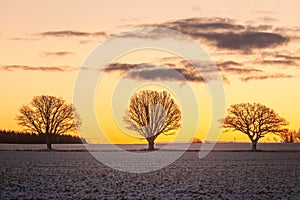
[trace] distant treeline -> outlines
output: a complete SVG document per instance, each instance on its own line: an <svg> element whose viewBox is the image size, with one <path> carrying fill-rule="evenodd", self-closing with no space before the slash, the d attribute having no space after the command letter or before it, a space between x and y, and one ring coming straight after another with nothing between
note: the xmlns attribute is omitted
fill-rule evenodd
<svg viewBox="0 0 300 200"><path fill-rule="evenodd" d="M47 141L45 141L45 137L43 135L39 135L32 133L28 133L18 132L14 131L0 130L0 143L4 143L23 144L43 144ZM80 137L69 135L59 135L54 138L52 138L52 143L55 144L77 144L86 143L85 139L80 138Z"/></svg>

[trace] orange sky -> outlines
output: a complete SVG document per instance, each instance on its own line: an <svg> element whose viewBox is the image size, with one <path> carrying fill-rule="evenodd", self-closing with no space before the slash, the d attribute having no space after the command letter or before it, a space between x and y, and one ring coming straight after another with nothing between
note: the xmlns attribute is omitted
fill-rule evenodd
<svg viewBox="0 0 300 200"><path fill-rule="evenodd" d="M60 96L70 102L72 101L74 86L79 68L94 49L102 42L114 34L144 25L161 26L166 28L179 27L180 31L191 37L208 53L210 57L222 71L222 75L227 78L224 84L226 99L226 108L234 103L247 102L259 102L272 108L290 123L289 127L293 129L300 128L299 123L300 97L299 93L300 57L299 39L300 31L300 2L296 0L292 1L232 1L180 1L168 0L160 2L150 1L146 2L138 1L75 1L17 1L1 0L0 5L0 82L1 86L0 123L0 129L8 129L21 130L16 124L15 117L20 106L30 101L33 96L44 94ZM200 127L195 137L203 138L209 125L210 108L209 93L204 83L194 82L183 85L181 81L175 82L161 82L161 84L170 84L177 90L179 97L185 88L190 87L196 90L200 114L205 117L200 119ZM110 107L105 107L100 103L95 103L95 112L99 120L103 119L104 129L113 143L139 143L144 141L123 134L123 125L114 124ZM156 51L138 51L118 58L115 62L132 64L141 63L160 63L161 59L172 56L168 53ZM116 70L106 74L105 86L101 85L95 93L95 102L101 99L101 90L105 90L108 94L120 78L120 71ZM240 133L224 133L220 136L219 141L248 141L247 137ZM122 101L121 105L115 117L121 119L126 107L126 101ZM158 141L170 141L173 136L162 136ZM176 141L188 140L187 137L180 135ZM271 135L261 141L274 141ZM195 118L186 111L186 118ZM229 33L233 34L233 38L229 38ZM107 102L112 101L107 97ZM216 122L212 125L217 127Z"/></svg>

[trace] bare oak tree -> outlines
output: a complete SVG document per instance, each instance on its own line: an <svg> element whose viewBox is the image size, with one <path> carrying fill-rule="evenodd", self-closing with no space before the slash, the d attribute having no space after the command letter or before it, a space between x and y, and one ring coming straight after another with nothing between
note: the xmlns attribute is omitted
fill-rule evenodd
<svg viewBox="0 0 300 200"><path fill-rule="evenodd" d="M257 103L249 104L251 103L241 103L232 105L228 110L228 114L225 118L223 122L223 127L227 130L233 129L242 132L248 136L252 143L252 150L255 151L256 149L258 140L264 136L269 133L273 133L278 134L283 132L287 130L282 126L286 126L288 123L285 119L280 117L275 111L261 104Z"/></svg>
<svg viewBox="0 0 300 200"><path fill-rule="evenodd" d="M32 100L29 105L24 105L19 109L19 113L17 116L17 120L19 125L23 126L26 131L33 132L44 136L46 141L47 147L48 150L52 150L51 144L54 138L58 135L66 133L75 132L77 127L81 127L81 121L77 112L75 108L72 104L66 104L63 99L52 96L47 96L43 95L41 96L35 96Z"/></svg>
<svg viewBox="0 0 300 200"><path fill-rule="evenodd" d="M181 114L179 107L171 97L171 96L168 92L164 91L161 92L148 90L144 90L134 94L130 99L129 108L124 117L124 121L127 125L127 128L137 132L143 137L147 140L149 145L148 150L154 150L154 140L161 134L169 135L174 134L176 129L177 130L180 128Z"/></svg>

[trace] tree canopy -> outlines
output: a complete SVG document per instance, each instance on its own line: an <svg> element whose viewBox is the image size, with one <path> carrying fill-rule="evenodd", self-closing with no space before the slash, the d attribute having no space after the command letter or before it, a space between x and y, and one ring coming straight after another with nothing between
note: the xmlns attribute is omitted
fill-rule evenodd
<svg viewBox="0 0 300 200"><path fill-rule="evenodd" d="M47 96L43 95L41 96L35 96L30 103L31 104L24 105L19 109L19 113L17 117L18 124L24 127L25 131L32 132L42 135L45 137L47 145L47 149L51 150L51 139L58 135L77 131L76 128L81 126L81 121L77 112L75 108L72 104L66 104L62 98L58 98L54 96Z"/></svg>
<svg viewBox="0 0 300 200"><path fill-rule="evenodd" d="M161 134L174 134L176 129L177 130L180 128L181 114L179 107L171 97L169 93L165 91L160 92L158 91L147 90L143 90L132 95L129 104L129 108L124 117L124 121L127 125L128 129L138 132L142 137L146 138L149 144L149 150L154 150L154 140Z"/></svg>
<svg viewBox="0 0 300 200"><path fill-rule="evenodd" d="M228 114L225 118L223 122L223 127L228 130L228 129L239 131L247 135L252 142L252 150L256 150L256 146L259 139L263 137L269 133L273 133L278 134L287 130L283 127L289 124L285 119L280 117L273 109L269 108L264 105L257 103L241 103L239 104L235 104L230 106L228 110Z"/></svg>

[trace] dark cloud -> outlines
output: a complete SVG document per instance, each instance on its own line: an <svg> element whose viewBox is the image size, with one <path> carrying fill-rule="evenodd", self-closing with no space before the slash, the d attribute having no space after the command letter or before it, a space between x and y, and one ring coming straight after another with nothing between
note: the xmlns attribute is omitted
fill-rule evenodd
<svg viewBox="0 0 300 200"><path fill-rule="evenodd" d="M145 31L136 33L134 32L123 35L122 37L136 37L157 39L167 37L173 37L170 32L164 31L158 28L165 28L172 29L190 36L195 39L203 39L209 42L209 44L213 45L221 49L234 50L240 51L243 53L251 53L253 49L261 49L274 47L286 44L290 39L290 38L274 31L272 26L267 24L259 25L247 25L237 24L234 19L226 18L191 18L187 19L183 19L156 24L146 24L138 25L138 27L159 27L152 29L145 29Z"/></svg>
<svg viewBox="0 0 300 200"><path fill-rule="evenodd" d="M166 63L159 66L151 64L146 63L136 64L118 63L114 63L110 65L104 70L107 72L119 72L122 74L127 73L124 77L136 80L141 80L164 81L185 81L200 82L204 82L204 78L201 75L198 70L192 67L186 67L184 68L176 67L176 65L171 63Z"/></svg>
<svg viewBox="0 0 300 200"><path fill-rule="evenodd" d="M152 27L152 25L148 27L142 27L141 30L133 30L130 32L126 32L116 35L110 35L122 38L132 38L151 39L156 39L173 38L178 40L182 40L187 39L182 35L180 35L173 31L169 31L168 29L164 29L157 26L156 27ZM146 26L145 24L144 26Z"/></svg>
<svg viewBox="0 0 300 200"><path fill-rule="evenodd" d="M159 68L155 69L150 69L138 70L130 71L125 77L137 80L141 80L162 81L186 81L199 82L203 82L205 81L203 77L198 73L196 74L186 69L180 68L174 68L176 69L170 68Z"/></svg>
<svg viewBox="0 0 300 200"><path fill-rule="evenodd" d="M252 49L257 48L257 49L264 48L274 47L285 44L289 41L289 38L288 38L276 33L260 32L249 32L245 31L247 32L236 33L232 32L218 33L197 33L196 36L201 37L215 42L216 46L219 48L234 50L240 50L244 52L245 53L251 53Z"/></svg>
<svg viewBox="0 0 300 200"><path fill-rule="evenodd" d="M249 76L241 78L241 80L246 82L252 80L258 80L273 79L291 78L293 78L296 76L284 74L278 73L277 74L261 75L253 76Z"/></svg>
<svg viewBox="0 0 300 200"><path fill-rule="evenodd" d="M86 36L84 37L90 36L94 36L107 37L107 34L104 32L85 32L69 30L65 30L61 31L49 31L40 33L39 35L43 36L58 37L81 37Z"/></svg>
<svg viewBox="0 0 300 200"><path fill-rule="evenodd" d="M73 67L67 66L36 66L38 67L23 65L0 65L0 70L5 71L15 71L19 70L30 71L37 71L54 72L68 72L78 70L78 69Z"/></svg>
<svg viewBox="0 0 300 200"><path fill-rule="evenodd" d="M217 61L215 65L213 62L201 61L196 61L190 62L186 60L175 57L167 57L160 59L161 65L157 65L146 63L135 64L121 63L114 63L108 66L105 70L107 72L118 72L121 74L125 74L125 78L137 80L162 81L186 81L202 83L209 81L216 80L217 76L222 75L224 83L229 83L227 76L228 74L237 76L243 81L248 82L246 81L269 79L289 78L293 78L295 76L283 74L269 74L262 69L258 69L254 67L249 66L245 67L243 63L232 61Z"/></svg>
<svg viewBox="0 0 300 200"><path fill-rule="evenodd" d="M74 52L64 51L60 51L56 52L44 52L43 51L42 56L66 56L76 54Z"/></svg>
<svg viewBox="0 0 300 200"><path fill-rule="evenodd" d="M188 18L190 19L185 19L169 22L162 24L162 26L166 26L167 28L171 28L181 32L184 33L190 34L193 32L204 31L208 31L215 30L213 31L222 30L231 30L239 31L245 29L244 25L234 24L232 19L227 18L213 18L209 19L205 18Z"/></svg>

